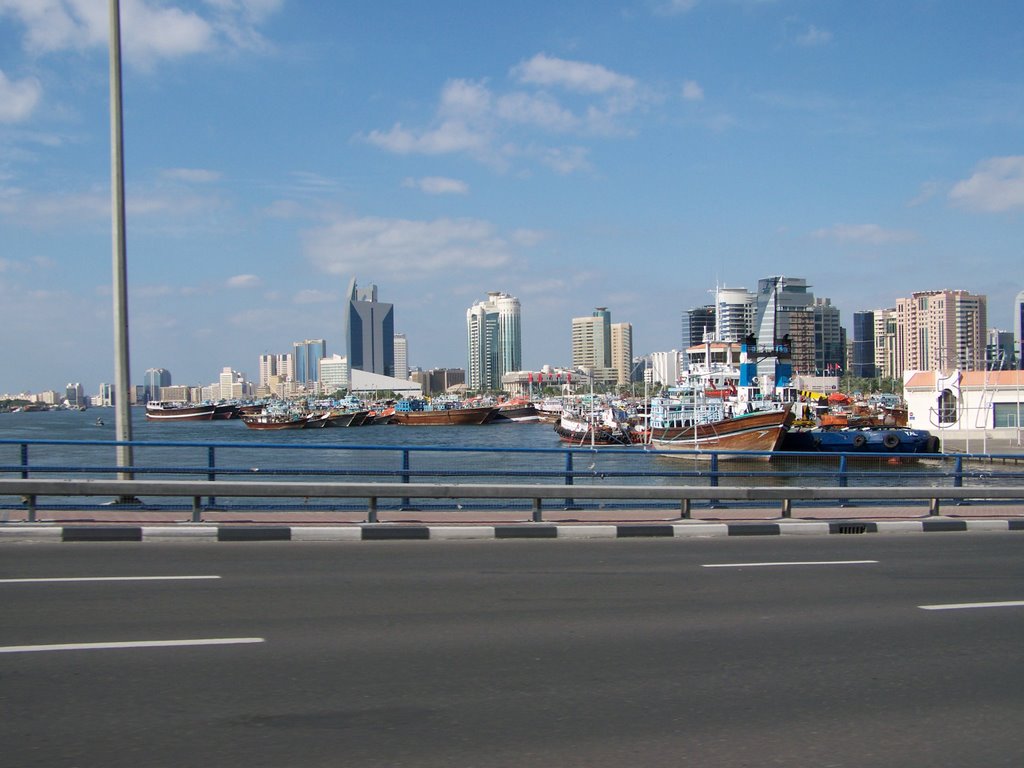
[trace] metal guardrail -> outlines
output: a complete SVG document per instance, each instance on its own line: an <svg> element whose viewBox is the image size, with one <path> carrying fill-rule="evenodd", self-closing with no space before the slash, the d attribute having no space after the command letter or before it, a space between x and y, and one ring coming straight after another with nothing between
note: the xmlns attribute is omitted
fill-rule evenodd
<svg viewBox="0 0 1024 768"><path fill-rule="evenodd" d="M689 518L691 502L698 500L717 501L780 502L782 518L792 518L793 503L803 501L929 501L929 515L938 515L942 500L1024 500L1024 488L1000 486L974 487L883 487L869 486L847 487L700 487L673 485L637 486L615 485L593 486L564 486L548 484L371 483L313 482L191 481L160 480L0 479L0 496L21 496L28 510L29 522L35 522L37 501L40 496L82 497L111 496L138 504L138 496L192 497L192 522L202 522L202 497L271 498L367 499L367 523L377 523L377 503L380 498L410 499L415 498L446 499L532 500L532 521L542 522L544 500L557 500L568 503L575 499L646 501L675 501L680 504L680 518Z"/></svg>

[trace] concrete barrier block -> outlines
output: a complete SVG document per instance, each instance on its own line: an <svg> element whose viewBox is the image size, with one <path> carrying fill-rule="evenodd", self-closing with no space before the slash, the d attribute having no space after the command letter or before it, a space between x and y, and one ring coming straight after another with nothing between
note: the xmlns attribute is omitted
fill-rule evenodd
<svg viewBox="0 0 1024 768"><path fill-rule="evenodd" d="M602 538L617 538L617 525L563 525L558 528L558 538L571 539Z"/></svg>
<svg viewBox="0 0 1024 768"><path fill-rule="evenodd" d="M296 526L291 528L291 541L362 541L362 531L360 527L326 526Z"/></svg>
<svg viewBox="0 0 1024 768"><path fill-rule="evenodd" d="M724 537L729 535L729 528L728 524L722 523L694 523L690 524L677 524L673 525L674 533L674 537L707 537L722 536Z"/></svg>
<svg viewBox="0 0 1024 768"><path fill-rule="evenodd" d="M430 534L429 538L433 540L461 540L484 539L491 539L495 538L495 531L493 526L432 526L430 529Z"/></svg>
<svg viewBox="0 0 1024 768"><path fill-rule="evenodd" d="M892 534L899 533L918 533L923 532L923 526L921 521L876 521L877 533L883 534L888 533Z"/></svg>
<svg viewBox="0 0 1024 768"><path fill-rule="evenodd" d="M830 525L826 522L803 522L779 523L779 531L780 535L818 535L830 533Z"/></svg>

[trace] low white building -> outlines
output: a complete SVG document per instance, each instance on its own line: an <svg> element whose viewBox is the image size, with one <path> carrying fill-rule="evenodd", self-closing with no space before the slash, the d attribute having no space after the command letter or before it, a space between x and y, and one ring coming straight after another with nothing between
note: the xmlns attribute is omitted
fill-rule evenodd
<svg viewBox="0 0 1024 768"><path fill-rule="evenodd" d="M907 371L904 375L904 395L908 408L908 424L911 428L927 430L940 437L944 447L971 452L991 452L1024 446L1022 434L1024 371L972 371L951 370L947 371Z"/></svg>

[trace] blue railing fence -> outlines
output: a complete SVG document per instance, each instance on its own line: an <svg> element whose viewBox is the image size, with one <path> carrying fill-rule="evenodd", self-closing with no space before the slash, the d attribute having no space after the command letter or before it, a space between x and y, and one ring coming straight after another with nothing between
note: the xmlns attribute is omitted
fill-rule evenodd
<svg viewBox="0 0 1024 768"><path fill-rule="evenodd" d="M543 483L569 485L663 485L721 487L818 486L822 487L895 486L967 487L991 485L1024 485L1024 454L822 454L661 451L638 446L623 448L601 447L509 448L379 445L211 442L4 439L0 441L0 477L41 478L112 478L127 472L140 479L270 480L405 483ZM235 499L222 502L210 495L205 501L207 508L259 507L260 499ZM116 446L132 445L133 466L116 467ZM300 509L339 508L339 504L296 498L292 505ZM395 502L401 507L439 505L439 500L414 500L407 497ZM0 498L0 507L16 508L23 502L19 498ZM162 499L158 504L179 509L186 501ZM53 499L49 503L56 508L68 505L68 500ZM282 509L283 501L273 500L274 509Z"/></svg>

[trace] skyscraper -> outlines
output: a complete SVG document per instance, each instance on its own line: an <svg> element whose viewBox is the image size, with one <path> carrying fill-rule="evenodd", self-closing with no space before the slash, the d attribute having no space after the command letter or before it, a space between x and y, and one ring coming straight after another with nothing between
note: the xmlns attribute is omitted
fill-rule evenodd
<svg viewBox="0 0 1024 768"><path fill-rule="evenodd" d="M792 366L794 373L813 375L816 371L816 357L814 331L814 298L805 279L773 276L758 281L756 312L753 328L759 347L772 346L785 336L789 336ZM759 376L774 377L775 359L765 358L758 363Z"/></svg>
<svg viewBox="0 0 1024 768"><path fill-rule="evenodd" d="M393 304L380 302L377 298L377 286L372 284L364 289L359 289L354 276L349 284L345 321L345 339L349 368L391 377L395 376L394 325Z"/></svg>
<svg viewBox="0 0 1024 768"><path fill-rule="evenodd" d="M405 380L409 378L408 351L408 342L405 334L398 333L394 335L394 377Z"/></svg>
<svg viewBox="0 0 1024 768"><path fill-rule="evenodd" d="M144 396L146 401L157 400L161 399L160 388L171 386L172 381L170 372L162 368L150 368L145 371L144 380Z"/></svg>
<svg viewBox="0 0 1024 768"><path fill-rule="evenodd" d="M522 365L521 312L520 302L517 298L503 292L489 292L487 300L475 304L466 311L468 364L467 371L469 388L480 391L497 391L502 389L502 378L505 373L520 370Z"/></svg>
<svg viewBox="0 0 1024 768"><path fill-rule="evenodd" d="M875 313L871 311L853 312L852 357L852 363L851 372L853 376L861 378L874 378L878 375L875 363Z"/></svg>
<svg viewBox="0 0 1024 768"><path fill-rule="evenodd" d="M325 339L308 339L303 341L293 343L294 378L297 383L312 389L319 380L319 361L327 355Z"/></svg>

